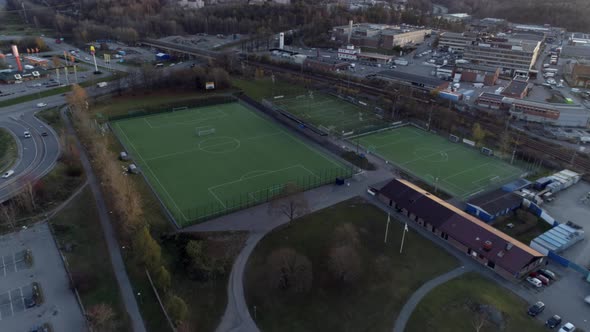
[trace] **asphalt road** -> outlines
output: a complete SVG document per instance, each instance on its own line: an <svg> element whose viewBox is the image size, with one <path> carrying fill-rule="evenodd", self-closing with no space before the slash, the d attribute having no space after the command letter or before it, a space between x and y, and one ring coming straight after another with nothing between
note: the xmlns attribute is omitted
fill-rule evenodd
<svg viewBox="0 0 590 332"><path fill-rule="evenodd" d="M8 108L11 110L4 112L0 108L0 126L10 131L16 139L19 150L18 159L12 169L15 173L10 177L6 179L0 178L0 202L7 200L18 192L25 186L27 182L38 180L52 170L60 153L60 148L58 139L56 134L52 128L41 121L34 116L36 109L31 111L30 108L21 108L17 106ZM24 138L24 131L30 131L31 138ZM45 137L40 134L47 133Z"/></svg>

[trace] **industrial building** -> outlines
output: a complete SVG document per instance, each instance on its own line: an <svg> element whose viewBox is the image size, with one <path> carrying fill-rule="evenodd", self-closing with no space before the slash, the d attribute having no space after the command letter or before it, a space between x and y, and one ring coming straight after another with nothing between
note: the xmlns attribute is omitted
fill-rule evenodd
<svg viewBox="0 0 590 332"><path fill-rule="evenodd" d="M528 81L528 79L521 78L515 77L501 93L505 97L521 99L525 98L530 88Z"/></svg>
<svg viewBox="0 0 590 332"><path fill-rule="evenodd" d="M340 42L344 44L351 44L361 48L366 47L376 49L391 49L397 46L405 46L411 44L423 43L426 35L431 35L431 30L419 28L401 24L400 26L383 24L360 23L334 27L332 30L332 40Z"/></svg>
<svg viewBox="0 0 590 332"><path fill-rule="evenodd" d="M303 62L303 66L308 69L314 70L325 71L330 71L334 72L342 70L346 70L350 67L350 63L332 59L326 58L311 57L307 57Z"/></svg>
<svg viewBox="0 0 590 332"><path fill-rule="evenodd" d="M476 261L492 270L508 280L518 281L543 264L546 259L544 255L467 213L411 183L405 180L395 179L380 189L372 188L379 200L453 246Z"/></svg>
<svg viewBox="0 0 590 332"><path fill-rule="evenodd" d="M588 46L578 46L564 45L561 50L560 55L559 53L560 58L572 59L581 60L590 60L590 47Z"/></svg>
<svg viewBox="0 0 590 332"><path fill-rule="evenodd" d="M477 38L477 33L467 32L462 33L446 32L442 32L439 37L439 47L448 49L451 51L458 51L462 52L467 46L471 45L476 42Z"/></svg>
<svg viewBox="0 0 590 332"><path fill-rule="evenodd" d="M460 81L463 82L478 83L482 83L486 86L491 86L495 85L499 77L500 73L500 68L498 67L471 64L456 64L456 68L455 72L460 75Z"/></svg>
<svg viewBox="0 0 590 332"><path fill-rule="evenodd" d="M437 90L444 90L448 88L449 82L444 81L434 77L417 75L409 73L402 72L396 71L387 70L378 72L374 75L375 77L413 86L423 88L428 91Z"/></svg>
<svg viewBox="0 0 590 332"><path fill-rule="evenodd" d="M586 63L580 63L573 61L564 66L564 77L567 82L569 86L573 87L586 88L590 88L590 62Z"/></svg>
<svg viewBox="0 0 590 332"><path fill-rule="evenodd" d="M456 23L461 22L465 22L471 20L472 16L466 13L453 13L449 14L444 14L439 17L447 21Z"/></svg>
<svg viewBox="0 0 590 332"><path fill-rule="evenodd" d="M366 52L362 52L360 48L356 47L353 45L347 45L346 47L342 47L338 49L338 59L348 61L358 61L366 63L381 64L388 64L393 60L393 56L383 54Z"/></svg>
<svg viewBox="0 0 590 332"><path fill-rule="evenodd" d="M505 101L506 97L499 94L488 93L483 91L476 99L475 104L479 106L494 110L498 110L508 108L507 104Z"/></svg>
<svg viewBox="0 0 590 332"><path fill-rule="evenodd" d="M521 120L559 126L574 127L579 127L586 128L590 123L590 111L581 105L563 104L556 104L514 99L510 108L510 114L515 118Z"/></svg>
<svg viewBox="0 0 590 332"><path fill-rule="evenodd" d="M495 38L484 41L479 41L471 45L465 47L464 54L464 59L477 64L501 68L502 74L511 77L518 73L528 75L530 69L534 66L540 51L541 41L521 40L502 38Z"/></svg>
<svg viewBox="0 0 590 332"><path fill-rule="evenodd" d="M570 38L570 43L575 46L590 46L590 34L580 33L572 33L571 37Z"/></svg>

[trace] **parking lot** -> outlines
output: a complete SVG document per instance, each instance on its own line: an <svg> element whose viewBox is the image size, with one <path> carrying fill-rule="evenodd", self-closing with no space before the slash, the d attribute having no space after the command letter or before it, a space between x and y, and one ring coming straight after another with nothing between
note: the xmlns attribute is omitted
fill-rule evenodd
<svg viewBox="0 0 590 332"><path fill-rule="evenodd" d="M50 323L55 331L85 331L86 327L84 318L69 285L69 281L58 251L47 224L40 224L33 227L6 235L0 236L0 253L2 265L0 269L0 331L29 331L46 323Z"/></svg>

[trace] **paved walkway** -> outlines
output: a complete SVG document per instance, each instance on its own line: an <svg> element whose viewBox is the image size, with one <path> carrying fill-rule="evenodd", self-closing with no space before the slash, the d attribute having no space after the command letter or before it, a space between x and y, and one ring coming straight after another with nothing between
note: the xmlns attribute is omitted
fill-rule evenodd
<svg viewBox="0 0 590 332"><path fill-rule="evenodd" d="M111 262L124 304L132 324L133 331L138 332L145 332L146 330L130 281L126 272L125 267L120 250L104 199L97 179L94 173L84 148L80 142L72 125L70 120L66 115L63 109L61 113L67 128L68 133L75 137L76 144L80 152L80 158L87 176L88 182L95 199L100 220L107 244Z"/></svg>
<svg viewBox="0 0 590 332"><path fill-rule="evenodd" d="M405 304L397 318L392 332L404 332L407 323L416 307L423 298L432 290L436 287L461 275L471 269L461 266L457 268L428 281L415 291Z"/></svg>

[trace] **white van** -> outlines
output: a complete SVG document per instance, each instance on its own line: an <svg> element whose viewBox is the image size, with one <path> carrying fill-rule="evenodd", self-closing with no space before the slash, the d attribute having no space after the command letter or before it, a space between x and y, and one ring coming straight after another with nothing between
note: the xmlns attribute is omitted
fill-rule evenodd
<svg viewBox="0 0 590 332"><path fill-rule="evenodd" d="M2 175L2 178L6 179L7 178L14 174L14 170L10 170L6 172Z"/></svg>

